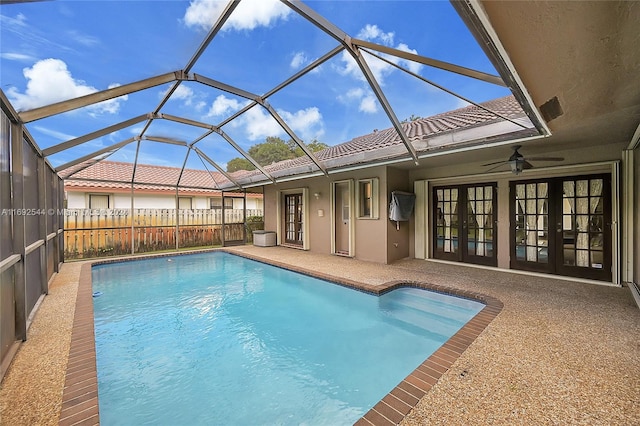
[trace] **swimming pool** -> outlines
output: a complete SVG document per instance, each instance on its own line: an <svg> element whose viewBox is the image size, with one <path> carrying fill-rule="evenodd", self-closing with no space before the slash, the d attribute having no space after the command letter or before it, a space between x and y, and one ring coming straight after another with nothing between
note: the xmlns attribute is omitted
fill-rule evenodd
<svg viewBox="0 0 640 426"><path fill-rule="evenodd" d="M159 258L93 266L93 290L102 294L94 299L94 307L100 412L102 424L352 424L472 317L485 306L480 303L413 288L397 289L378 297L226 253L215 253Z"/></svg>

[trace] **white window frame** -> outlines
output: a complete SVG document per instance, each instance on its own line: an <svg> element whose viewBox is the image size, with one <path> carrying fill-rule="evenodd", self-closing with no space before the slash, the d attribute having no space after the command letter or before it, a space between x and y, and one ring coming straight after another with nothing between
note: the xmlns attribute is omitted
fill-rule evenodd
<svg viewBox="0 0 640 426"><path fill-rule="evenodd" d="M91 194L88 194L87 204L89 209L103 209L106 207L96 207L92 205L92 197L106 197L107 202L107 206L106 209L110 209L111 207L111 196L108 194L101 194L97 193L93 194L89 193Z"/></svg>
<svg viewBox="0 0 640 426"><path fill-rule="evenodd" d="M178 209L181 210L192 210L193 208L193 197L189 197L179 196L178 199ZM181 207L181 201L184 200L189 200L189 206L190 207L186 208Z"/></svg>
<svg viewBox="0 0 640 426"><path fill-rule="evenodd" d="M356 215L357 219L372 219L374 220L379 219L379 178L368 178L366 179L358 179L356 185ZM366 195L361 189L363 184L369 184L371 187L371 205L370 212L367 216L362 212L364 201L363 197Z"/></svg>

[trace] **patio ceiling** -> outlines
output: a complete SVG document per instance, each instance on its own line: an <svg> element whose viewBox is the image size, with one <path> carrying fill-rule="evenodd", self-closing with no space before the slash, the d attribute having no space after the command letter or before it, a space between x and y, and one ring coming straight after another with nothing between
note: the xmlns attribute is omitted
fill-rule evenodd
<svg viewBox="0 0 640 426"><path fill-rule="evenodd" d="M312 7L313 2L282 0L282 4L305 23L310 34L323 39L324 50L315 50L317 58L265 90L257 92L253 80L241 84L218 80L205 59L220 54L220 47L213 42L229 36L228 28L242 1L230 1L221 9L217 17L181 68L103 90L45 105L18 111L29 132L38 133L37 123L56 117L69 117L70 113L140 93L161 89L161 96L146 102L138 115L63 141L42 147L42 153L65 179L80 179L77 174L99 161L117 159L118 151L135 146L131 183L147 183L136 180L136 165L140 163L141 149L154 150L169 145L166 152L171 164L182 169L194 167L194 158L211 174L210 188L228 190L245 188L315 175L328 175L354 166L363 167L383 161L418 165L433 152L456 151L459 147L496 146L548 135L549 131L496 36L488 25L484 9L477 1L451 3L463 18L484 51L495 72L480 70L416 53L408 48L371 41L346 32ZM308 147L300 127L292 124L294 117L278 104L305 79L318 74L323 67L340 56L347 56L384 114L385 121L371 121L371 127L389 129L391 139L401 142L399 150L372 149L336 162L322 152L314 153ZM402 102L388 94L390 88L381 83L380 64L404 74L408 78L456 101L458 106L470 105L469 110L488 113L487 123L506 125L497 133L471 132L466 136L450 137L449 143L428 144L429 133L420 134L420 142L410 135L412 124L400 118L406 111ZM249 154L250 143L237 128L251 126L250 110L259 109L278 127L278 133L291 140L304 154L297 167L269 168L270 164L262 164ZM172 103L186 86L189 92L201 89L231 97L238 107L215 121L210 117L184 113ZM500 88L514 96L522 110L516 116L494 107L479 95L465 95L460 79ZM227 172L225 165L229 158L220 154L228 146L238 157L243 156L255 166L256 172ZM429 2L395 2L401 13L411 13L413 8L428 6ZM439 83L426 70L435 70L436 75L454 75L454 89ZM423 92L405 94L407 98L422 98L425 105L433 101ZM376 129L364 143L374 143L380 133ZM75 134L74 130L62 127L56 130L61 134ZM330 147L347 142L343 140L326 141ZM134 132L131 137L122 137L123 131ZM170 126L158 126L158 122L170 123ZM331 90L331 82L327 82L326 92ZM414 120L419 124L429 117ZM114 24L114 31L122 30ZM184 185L178 178L177 186Z"/></svg>

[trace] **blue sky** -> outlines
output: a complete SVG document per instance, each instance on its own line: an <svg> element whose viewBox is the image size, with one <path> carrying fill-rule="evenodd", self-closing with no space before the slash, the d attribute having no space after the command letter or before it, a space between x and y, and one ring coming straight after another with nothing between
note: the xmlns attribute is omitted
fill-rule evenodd
<svg viewBox="0 0 640 426"><path fill-rule="evenodd" d="M194 0L190 1L55 1L0 5L0 85L16 109L21 111L183 69L227 2ZM243 0L191 71L261 96L315 59L337 46L337 42L277 0ZM305 1L313 10L353 37L494 74L493 68L448 1L344 1ZM344 51L267 100L305 143L317 139L331 146L392 125L354 62ZM162 85L88 107L32 122L26 126L43 149L154 110L170 85ZM433 88L417 79L365 54L366 59L400 121L413 115L425 117L466 105L463 101ZM247 100L196 82L183 82L162 112L216 125L245 105ZM221 128L245 149L272 136L290 139L263 108L258 106ZM510 93L504 88L401 60L400 65L479 103ZM48 160L56 166L141 133L143 122L51 156ZM182 166L188 149L184 147L142 141L139 163ZM165 120L154 120L146 135L175 137L191 144L204 130ZM195 144L222 166L239 154L216 134ZM134 161L136 144L131 144L111 156L111 160ZM202 162L194 155L188 156L187 167L202 168Z"/></svg>

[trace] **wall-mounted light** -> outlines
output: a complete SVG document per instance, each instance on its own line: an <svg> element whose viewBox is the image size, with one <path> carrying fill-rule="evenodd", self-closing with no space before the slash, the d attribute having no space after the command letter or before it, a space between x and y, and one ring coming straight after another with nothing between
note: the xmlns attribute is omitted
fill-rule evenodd
<svg viewBox="0 0 640 426"><path fill-rule="evenodd" d="M313 194L316 199L319 199L321 195L321 193L320 192L316 192Z"/></svg>

